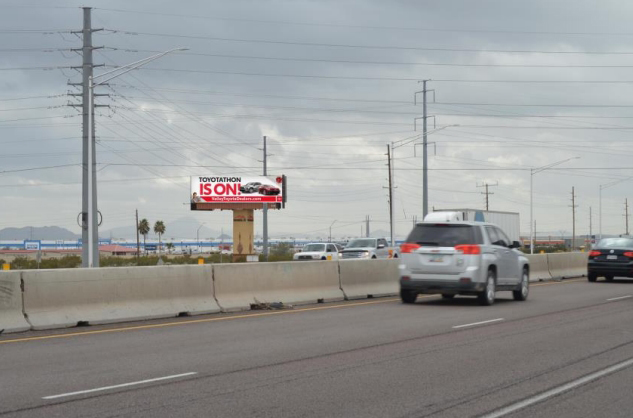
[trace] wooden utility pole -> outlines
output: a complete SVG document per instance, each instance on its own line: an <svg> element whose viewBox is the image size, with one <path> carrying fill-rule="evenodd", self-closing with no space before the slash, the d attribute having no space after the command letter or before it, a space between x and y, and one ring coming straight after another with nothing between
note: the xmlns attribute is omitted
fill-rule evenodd
<svg viewBox="0 0 633 418"><path fill-rule="evenodd" d="M572 187L572 193L571 191L572 199L571 197L572 202L572 206L571 204L572 210L572 237L571 250L573 251L575 247L575 235L576 237L575 230L575 214L577 205L575 203L575 189L576 188Z"/></svg>
<svg viewBox="0 0 633 418"><path fill-rule="evenodd" d="M628 199L629 198L625 199L625 221L626 229L625 229L627 237L629 234L629 223L628 204Z"/></svg>
<svg viewBox="0 0 633 418"><path fill-rule="evenodd" d="M389 144L387 144L388 171L388 175L389 201L389 209L390 231L390 244L393 248L395 242L394 239L394 230L393 213L394 209L393 194L392 173L391 148Z"/></svg>
<svg viewBox="0 0 633 418"><path fill-rule="evenodd" d="M485 195L485 205L486 209L484 210L488 211L489 209L489 195L495 193L489 192L489 187L492 186L498 186L498 181L494 184L490 184L486 182L485 182L480 185L477 185L477 187L485 187L485 192L480 193Z"/></svg>

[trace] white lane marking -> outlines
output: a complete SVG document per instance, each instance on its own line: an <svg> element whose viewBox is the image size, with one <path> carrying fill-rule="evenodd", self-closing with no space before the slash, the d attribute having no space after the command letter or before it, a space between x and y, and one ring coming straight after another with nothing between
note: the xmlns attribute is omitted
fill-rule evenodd
<svg viewBox="0 0 633 418"><path fill-rule="evenodd" d="M503 318L498 318L496 319L495 319L484 321L467 324L455 326L451 327L454 329L456 329L473 326L490 323L495 322L502 321L505 319Z"/></svg>
<svg viewBox="0 0 633 418"><path fill-rule="evenodd" d="M43 397L42 399L48 400L71 396L103 391L120 388L144 384L156 382L165 380L178 378L197 374L197 372L190 372L181 374L162 377L133 382L121 384L92 389L61 394L48 396Z"/></svg>
<svg viewBox="0 0 633 418"><path fill-rule="evenodd" d="M509 406L496 411L484 416L484 418L498 418L512 413L529 406L573 389L609 374L631 366L633 365L633 358L588 375L558 387L552 389Z"/></svg>
<svg viewBox="0 0 633 418"><path fill-rule="evenodd" d="M628 295L624 296L618 297L607 299L607 301L612 301L624 299L633 297L632 295Z"/></svg>

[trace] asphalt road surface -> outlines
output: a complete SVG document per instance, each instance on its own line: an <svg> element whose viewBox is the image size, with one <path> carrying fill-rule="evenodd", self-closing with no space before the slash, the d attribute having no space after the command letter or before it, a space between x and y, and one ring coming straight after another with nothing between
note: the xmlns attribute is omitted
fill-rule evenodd
<svg viewBox="0 0 633 418"><path fill-rule="evenodd" d="M475 417L632 417L633 409L633 280L588 283L585 278L560 282L533 284L527 302L513 302L510 292L500 292L494 307L479 307L474 298L461 297L446 301L434 296L419 298L415 305L403 305L395 297L305 306L293 309L206 316L0 336L0 417Z"/></svg>

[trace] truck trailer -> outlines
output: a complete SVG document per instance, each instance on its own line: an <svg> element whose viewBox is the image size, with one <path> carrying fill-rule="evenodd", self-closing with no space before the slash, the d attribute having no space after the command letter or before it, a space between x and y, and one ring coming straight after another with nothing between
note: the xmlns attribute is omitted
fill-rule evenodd
<svg viewBox="0 0 633 418"><path fill-rule="evenodd" d="M520 241L520 222L519 213L511 212L489 211L474 209L435 209L434 212L455 212L461 214L463 221L488 222L499 226L508 236L513 241Z"/></svg>

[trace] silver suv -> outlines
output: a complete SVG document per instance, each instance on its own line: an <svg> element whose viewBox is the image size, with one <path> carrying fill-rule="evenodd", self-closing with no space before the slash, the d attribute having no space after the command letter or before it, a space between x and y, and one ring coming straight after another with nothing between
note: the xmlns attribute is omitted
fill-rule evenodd
<svg viewBox="0 0 633 418"><path fill-rule="evenodd" d="M476 295L481 305L492 305L495 300L495 292L501 290L512 291L515 300L523 301L527 299L529 291L529 261L517 248L521 247L518 241L511 242L503 231L495 225L486 223L457 221L458 222L423 222L416 225L401 248L400 281L400 293L403 303L414 303L418 294L442 294L443 298L450 299L457 295Z"/></svg>

